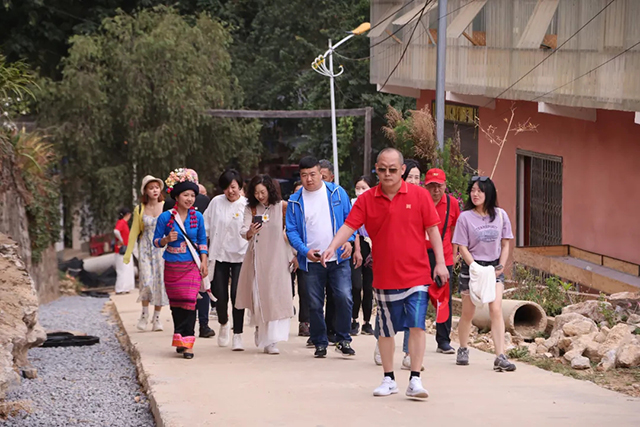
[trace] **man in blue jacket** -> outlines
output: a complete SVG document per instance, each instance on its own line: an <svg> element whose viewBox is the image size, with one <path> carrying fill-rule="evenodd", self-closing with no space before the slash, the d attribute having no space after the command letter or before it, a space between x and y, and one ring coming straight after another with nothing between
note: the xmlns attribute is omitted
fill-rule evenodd
<svg viewBox="0 0 640 427"><path fill-rule="evenodd" d="M299 267L304 273L309 295L310 321L310 330L311 340L316 347L315 358L322 358L326 356L328 343L326 326L323 315L325 296L325 286L329 286L332 290L335 307L335 326L337 341L336 350L345 356L354 356L355 352L350 345L351 312L353 303L351 289L351 272L349 261L352 249L350 242L354 240L354 236L335 253L324 268L320 263L321 255L329 246L336 232L344 223L351 209L350 199L345 190L335 184L323 181L318 160L309 156L301 159L299 166L303 188L290 197L286 217L286 226L289 242L297 252Z"/></svg>

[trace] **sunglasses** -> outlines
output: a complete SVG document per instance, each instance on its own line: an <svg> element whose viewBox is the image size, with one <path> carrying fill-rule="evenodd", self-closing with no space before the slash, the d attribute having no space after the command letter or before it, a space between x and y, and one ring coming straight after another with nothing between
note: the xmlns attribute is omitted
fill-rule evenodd
<svg viewBox="0 0 640 427"><path fill-rule="evenodd" d="M481 182L485 182L490 179L489 177L485 176L474 176L471 178L471 182L475 182L479 181Z"/></svg>
<svg viewBox="0 0 640 427"><path fill-rule="evenodd" d="M381 175L383 175L387 173L387 171L392 175L397 173L400 170L397 168L390 168L381 167L377 168L377 173Z"/></svg>

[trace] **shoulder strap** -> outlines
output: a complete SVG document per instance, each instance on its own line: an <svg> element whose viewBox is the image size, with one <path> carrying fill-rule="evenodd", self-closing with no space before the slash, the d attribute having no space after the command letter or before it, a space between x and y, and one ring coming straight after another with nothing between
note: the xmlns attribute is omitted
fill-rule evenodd
<svg viewBox="0 0 640 427"><path fill-rule="evenodd" d="M195 244L190 238L189 236L188 236L180 217L178 215L178 220L174 218L174 222L179 225L178 226L179 230L180 228L181 233L185 238L186 244L191 247L190 248L190 252L191 251L194 258L194 260L199 266L200 262L200 261L198 257L194 255L194 251L196 255L200 253L197 246Z"/></svg>
<svg viewBox="0 0 640 427"><path fill-rule="evenodd" d="M450 198L448 194L445 194L447 201L446 214L445 221L441 237L444 241L444 236L445 236L449 220L450 206Z"/></svg>

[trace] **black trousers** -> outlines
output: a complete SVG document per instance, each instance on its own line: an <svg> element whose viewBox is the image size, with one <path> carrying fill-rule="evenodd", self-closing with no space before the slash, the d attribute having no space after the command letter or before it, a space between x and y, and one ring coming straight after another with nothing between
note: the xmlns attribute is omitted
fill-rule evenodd
<svg viewBox="0 0 640 427"><path fill-rule="evenodd" d="M195 335L196 310L187 310L183 308L175 307L171 307L171 312L174 325L174 334L179 334L183 337L194 337Z"/></svg>
<svg viewBox="0 0 640 427"><path fill-rule="evenodd" d="M197 300L196 304L198 321L200 329L207 328L209 321L209 314L210 298L208 292L200 292L199 294L203 298Z"/></svg>
<svg viewBox="0 0 640 427"><path fill-rule="evenodd" d="M373 298L373 290L372 286L373 280L373 272L371 267L366 267L363 265L356 269L351 261L352 277L352 290L353 302L352 319L356 320L359 316L360 307L362 306L363 316L364 323L369 323L372 314ZM360 237L361 251L364 262L371 252L371 248L362 236L357 236Z"/></svg>
<svg viewBox="0 0 640 427"><path fill-rule="evenodd" d="M297 277L298 289L299 307L298 314L298 318L300 323L310 323L309 304L309 295L306 283L306 278L303 273L299 268L296 272L291 274L293 295L295 298L295 280Z"/></svg>
<svg viewBox="0 0 640 427"><path fill-rule="evenodd" d="M242 263L233 263L216 261L215 266L212 287L214 291L214 295L217 299L216 308L218 316L218 320L221 325L227 324L229 319L228 310L229 298L231 296L233 324L233 332L236 334L243 334L244 310L239 310L235 308L235 303L238 285L238 281Z"/></svg>

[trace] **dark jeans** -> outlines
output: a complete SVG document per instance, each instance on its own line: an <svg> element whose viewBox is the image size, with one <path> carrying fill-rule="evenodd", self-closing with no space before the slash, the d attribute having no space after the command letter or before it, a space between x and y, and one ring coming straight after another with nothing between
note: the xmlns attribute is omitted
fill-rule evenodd
<svg viewBox="0 0 640 427"><path fill-rule="evenodd" d="M326 269L320 263L308 263L308 272L304 273L309 294L310 322L310 333L312 342L317 346L328 346L327 329L323 316L323 310L325 298L325 288L333 290L333 301L335 309L334 324L337 340L350 342L350 325L352 308L353 304L351 290L351 274L349 262L345 261L339 264L335 262L328 262Z"/></svg>
<svg viewBox="0 0 640 427"><path fill-rule="evenodd" d="M369 323L371 317L373 301L373 290L372 286L373 280L373 272L371 267L366 267L363 265L358 268L354 268L353 262L351 262L352 276L352 290L353 304L352 317L355 321L359 316L360 307L362 306L363 316L364 323ZM363 237L359 236L361 244L361 252L364 262L371 252L369 244L365 241Z"/></svg>
<svg viewBox="0 0 640 427"><path fill-rule="evenodd" d="M198 317L198 321L200 329L208 328L209 319L209 315L210 299L208 292L201 292L199 293L202 298L197 300L196 304Z"/></svg>
<svg viewBox="0 0 640 427"><path fill-rule="evenodd" d="M306 283L306 278L304 272L299 269L296 272L291 274L292 281L293 294L295 298L295 286L294 282L297 277L298 291L299 303L298 318L300 323L310 323L309 304L309 295Z"/></svg>
<svg viewBox="0 0 640 427"><path fill-rule="evenodd" d="M183 308L175 307L171 307L171 312L174 325L174 334L179 334L183 337L191 337L195 336L196 310L187 310Z"/></svg>
<svg viewBox="0 0 640 427"><path fill-rule="evenodd" d="M243 334L244 310L239 310L235 308L235 303L238 285L239 276L242 263L232 263L216 261L212 286L214 290L214 295L217 299L216 308L218 316L218 320L221 325L227 324L229 319L228 311L229 295L229 282L231 279L231 295L233 323L233 330L234 334Z"/></svg>
<svg viewBox="0 0 640 427"><path fill-rule="evenodd" d="M325 322L327 330L327 334L335 334L334 320L335 318L335 308L332 288L328 286L326 288L326 303Z"/></svg>

